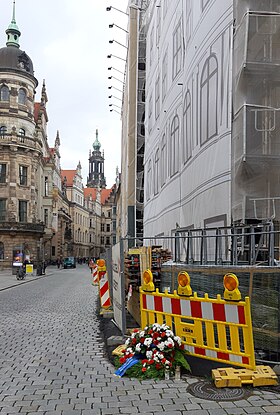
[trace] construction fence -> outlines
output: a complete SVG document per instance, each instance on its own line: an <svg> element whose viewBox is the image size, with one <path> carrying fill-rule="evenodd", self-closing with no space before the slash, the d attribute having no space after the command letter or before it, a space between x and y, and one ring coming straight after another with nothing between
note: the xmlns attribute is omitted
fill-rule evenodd
<svg viewBox="0 0 280 415"><path fill-rule="evenodd" d="M226 273L234 273L238 278L242 301L246 297L250 297L255 354L256 361L262 363L271 363L279 364L280 360L280 274L277 260L273 260L273 265L268 265L271 258L267 261L267 254L276 253L274 242L279 237L278 233L269 234L267 228L253 236L252 228L234 233L234 241L226 235L229 239L217 238L217 232L211 229L208 236L204 233L203 238L196 233L195 238L192 234L193 255L197 258L206 250L208 261L205 265L198 261L186 261L186 255L188 243L185 230L183 235L178 233L173 237L161 237L146 238L142 241L144 246L134 246L135 239L131 238L124 238L107 253L107 264L111 295L116 323L122 332L126 332L126 323L125 318L126 308L140 326L140 287L142 283L142 273L147 268L151 269L154 276L155 286L161 293L173 294L177 287L177 276L179 272L186 271L190 275L192 290L199 297L208 296L210 300L217 298L217 294L222 294L223 286L223 278ZM217 252L222 252L231 249L233 241L237 249L235 255L230 256L235 261L219 261L216 265ZM239 251L242 250L242 264L233 264L240 256ZM260 252L264 260L256 263ZM213 240L220 246L218 250ZM251 263L255 257L255 263Z"/></svg>

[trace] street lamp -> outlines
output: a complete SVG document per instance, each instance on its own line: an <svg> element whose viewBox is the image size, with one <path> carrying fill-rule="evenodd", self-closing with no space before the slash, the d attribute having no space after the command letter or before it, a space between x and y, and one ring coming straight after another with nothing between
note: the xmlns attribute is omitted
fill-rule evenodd
<svg viewBox="0 0 280 415"><path fill-rule="evenodd" d="M123 91L113 86L109 86L108 89L112 89L113 88L122 93Z"/></svg>
<svg viewBox="0 0 280 415"><path fill-rule="evenodd" d="M125 83L121 80L113 76L109 76L108 79L114 79L122 83L123 84Z"/></svg>
<svg viewBox="0 0 280 415"><path fill-rule="evenodd" d="M127 46L126 46L119 42L113 39L114 40L109 40L110 45L111 44L115 43L114 42L123 47L127 49Z"/></svg>
<svg viewBox="0 0 280 415"><path fill-rule="evenodd" d="M122 30L127 33L128 33L128 31L119 26L114 23L113 24L109 24L109 28L113 28L114 26Z"/></svg>
<svg viewBox="0 0 280 415"><path fill-rule="evenodd" d="M114 98L119 100L122 101L122 99L118 97L111 95L108 96L109 99Z"/></svg>
<svg viewBox="0 0 280 415"><path fill-rule="evenodd" d="M107 8L106 6L106 11L111 11L113 9L122 13L128 16L129 15L125 12L112 6L108 6Z"/></svg>
<svg viewBox="0 0 280 415"><path fill-rule="evenodd" d="M123 115L118 111L117 111L114 109L110 109L110 112L115 112L119 114L119 115Z"/></svg>
<svg viewBox="0 0 280 415"><path fill-rule="evenodd" d="M126 59L122 58L112 54L108 54L110 55L107 55L108 60L109 59L113 57L117 58L126 62Z"/></svg>
<svg viewBox="0 0 280 415"><path fill-rule="evenodd" d="M123 108L119 106L111 103L110 105L109 103L109 107L112 107L113 106L117 108L121 109Z"/></svg>
<svg viewBox="0 0 280 415"><path fill-rule="evenodd" d="M122 74L124 73L118 69L117 69L113 67L108 67L108 70L114 70Z"/></svg>

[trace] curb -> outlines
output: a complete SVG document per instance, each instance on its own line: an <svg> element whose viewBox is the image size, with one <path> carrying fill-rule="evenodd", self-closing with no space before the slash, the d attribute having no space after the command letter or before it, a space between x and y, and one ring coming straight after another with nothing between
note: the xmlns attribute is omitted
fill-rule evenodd
<svg viewBox="0 0 280 415"><path fill-rule="evenodd" d="M17 287L21 285L26 283L30 283L39 279L47 277L53 275L53 273L49 273L49 274L42 275L37 277L35 277L31 280L23 280L12 285L7 286L2 288L0 288L0 291L3 291L12 288Z"/></svg>

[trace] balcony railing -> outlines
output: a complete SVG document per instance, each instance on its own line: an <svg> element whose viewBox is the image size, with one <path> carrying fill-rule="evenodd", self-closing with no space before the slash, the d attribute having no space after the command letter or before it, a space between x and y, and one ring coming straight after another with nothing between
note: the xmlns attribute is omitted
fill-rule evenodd
<svg viewBox="0 0 280 415"><path fill-rule="evenodd" d="M0 231L18 232L39 233L44 233L45 224L41 223L21 223L17 222L5 221L0 220Z"/></svg>

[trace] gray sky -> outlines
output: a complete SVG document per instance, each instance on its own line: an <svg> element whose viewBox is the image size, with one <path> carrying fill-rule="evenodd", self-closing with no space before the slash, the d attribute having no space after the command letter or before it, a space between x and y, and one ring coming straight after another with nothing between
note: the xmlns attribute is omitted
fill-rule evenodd
<svg viewBox="0 0 280 415"><path fill-rule="evenodd" d="M124 72L124 62L114 57L108 60L107 55L111 54L124 58L126 57L126 49L116 43L108 44L111 38L122 44L126 44L126 33L116 26L109 30L109 24L113 23L127 30L127 16L112 8L110 12L106 11L106 7L110 6L126 12L127 0L16 0L16 22L21 32L20 49L26 52L33 62L35 76L39 82L36 95L36 101L40 101L42 82L45 78L48 97L47 110L49 119L48 126L48 141L51 148L54 144L57 129L59 130L61 142L61 165L63 169L74 169L81 160L83 181L86 185L89 152L95 139L95 131L98 127L101 148L105 154L105 174L107 181L107 187L111 187L115 180L116 165L120 167L120 144L121 126L120 115L115 112L110 112L110 108L119 111L120 101L115 98L109 99L109 94L121 98L121 93L115 89L108 89L112 84L115 88L122 89L122 84L116 79L108 80L109 75L123 80L123 75L115 70L107 71L111 66ZM1 0L0 25L0 48L6 45L6 30L12 18L12 0ZM109 107L109 103L117 105Z"/></svg>

